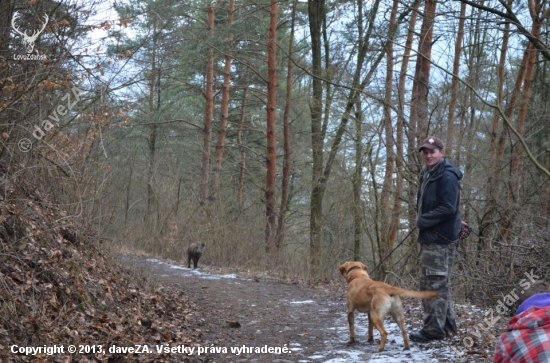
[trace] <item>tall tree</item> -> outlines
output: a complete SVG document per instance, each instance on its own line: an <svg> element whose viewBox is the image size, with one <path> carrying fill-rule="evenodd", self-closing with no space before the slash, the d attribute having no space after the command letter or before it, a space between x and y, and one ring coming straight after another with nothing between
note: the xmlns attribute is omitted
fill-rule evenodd
<svg viewBox="0 0 550 363"><path fill-rule="evenodd" d="M407 168L415 174L420 173L420 164L417 159L417 147L422 139L427 136L429 125L429 111L428 98L429 84L431 61L430 62L431 55L436 4L436 0L425 0L424 5L423 19L420 32L416 63L411 93L409 122L407 132L408 139L407 154L408 163ZM413 188L408 188L408 194L409 216L410 229L415 227L415 217L416 213L414 209L416 202L416 197Z"/></svg>
<svg viewBox="0 0 550 363"><path fill-rule="evenodd" d="M265 230L266 244L266 250L269 251L275 245L276 227L276 210L275 206L276 198L276 143L276 128L277 86L277 73L276 64L278 8L278 0L271 0L270 11L270 20L268 40L267 62L268 66L267 101L267 157L266 163L267 165L265 198L266 202L266 226Z"/></svg>
<svg viewBox="0 0 550 363"><path fill-rule="evenodd" d="M419 38L418 53L417 59L411 99L411 108L410 127L413 133L413 138L408 139L413 143L410 148L414 151L421 140L427 136L429 124L429 116L428 97L431 62L431 54L433 43L433 31L435 24L435 15L437 0L425 0L422 25Z"/></svg>
<svg viewBox="0 0 550 363"><path fill-rule="evenodd" d="M206 64L206 71L204 89L205 106L204 111L204 119L203 140L201 166L201 181L198 194L200 203L204 203L209 195L210 163L211 157L211 149L212 129L215 100L214 57L214 50L211 46L208 51L208 56ZM208 3L207 8L207 28L210 40L213 38L213 31L215 24L215 10L216 6L212 3Z"/></svg>
<svg viewBox="0 0 550 363"><path fill-rule="evenodd" d="M296 9L297 0L293 0L292 8L289 43L287 68L286 87L286 94L283 118L283 144L284 152L281 187L281 201L277 225L276 247L280 248L284 242L286 226L286 216L288 208L290 181L290 171L292 158L291 156L290 133L290 122L289 122L291 102L293 73L293 52L295 31Z"/></svg>
<svg viewBox="0 0 550 363"><path fill-rule="evenodd" d="M447 124L447 132L445 145L447 154L451 155L453 151L455 116L460 81L457 75L459 75L462 46L464 35L464 30L466 6L466 3L461 3L457 36L455 43L452 74L454 75L451 81L450 102L449 106Z"/></svg>
<svg viewBox="0 0 550 363"><path fill-rule="evenodd" d="M240 156L238 185L237 200L240 212L242 210L244 193L245 176L246 164L246 158L245 147L243 141L243 131L245 122L246 114L246 106L248 99L249 74L249 70L247 69L245 74L244 87L241 103L240 112L240 117L237 132L237 144L239 148Z"/></svg>
<svg viewBox="0 0 550 363"><path fill-rule="evenodd" d="M360 261L362 257L362 222L363 218L362 211L362 200L361 198L363 187L363 129L362 124L364 120L361 103L358 99L355 109L355 113L354 117L355 121L355 164L353 177L352 181L353 203L354 236L353 253L353 259L356 261Z"/></svg>
<svg viewBox="0 0 550 363"><path fill-rule="evenodd" d="M215 161L213 170L213 174L214 185L212 191L212 201L218 201L220 190L220 182L222 166L229 115L229 108L231 80L232 54L231 50L233 38L231 27L233 23L235 9L234 8L235 0L229 0L227 24L228 29L227 38L228 49L225 52L224 59L225 57L221 106L221 114L218 126L218 135L217 139Z"/></svg>
<svg viewBox="0 0 550 363"><path fill-rule="evenodd" d="M500 229L503 240L508 241L514 230L513 219L513 212L520 201L520 190L522 177L521 172L522 166L520 162L523 151L523 147L521 142L517 141L513 147L510 166L510 185L507 189L507 201L508 205L501 220ZM527 114L530 98L531 88L538 52L532 42L529 42L525 51L525 56L527 59L523 88L521 94L521 102L518 111L517 119L515 128L521 138L524 133ZM537 40L540 36L542 26L541 11L541 0L531 0L528 4L531 17L533 22L531 33Z"/></svg>
<svg viewBox="0 0 550 363"><path fill-rule="evenodd" d="M310 203L311 207L310 222L310 264L314 275L320 267L322 252L322 238L321 234L323 205L323 200L329 178L352 112L356 104L375 73L385 54L385 47L390 40L386 41L381 50L372 57L369 70L365 72L367 54L373 41L372 35L375 30L375 21L380 4L380 0L376 0L371 5L368 18L368 26L363 37L357 40L357 45L355 61L355 67L343 110L338 124L336 127L326 162L323 166L323 148L327 127L316 122L321 120L314 118L313 106L311 106L312 112L312 137L313 161L313 184ZM401 13L397 23L399 24L410 14L410 8ZM316 91L322 98L322 87L319 91L313 88L313 102L316 102ZM313 75L312 84L315 88L316 77L314 71L316 63L313 63L312 71ZM312 33L312 59L313 61L314 37ZM310 29L315 25L310 14ZM398 28L394 27L390 32L392 37ZM319 65L322 60L318 59Z"/></svg>
<svg viewBox="0 0 550 363"><path fill-rule="evenodd" d="M312 160L312 189L310 197L310 265L313 273L317 274L321 265L322 247L322 238L321 234L322 222L323 200L322 195L325 181L323 178L323 156L324 136L322 130L323 85L322 78L323 74L322 63L322 29L323 19L325 15L325 0L308 0L308 8L309 26L311 42L311 55L312 62L311 66L312 80L312 96L310 106L311 128Z"/></svg>
<svg viewBox="0 0 550 363"><path fill-rule="evenodd" d="M392 40L386 43L386 70L384 103L383 107L384 113L383 122L386 160L385 167L385 172L382 184L382 188L380 200L381 232L380 238L381 242L380 258L383 259L391 250L395 241L397 231L391 228L396 223L392 220L400 218L392 209L395 205L392 202L392 198L399 198L393 191L394 183L395 161L396 159L394 147L394 132L390 105L392 105L394 57L393 51L393 39L391 38L395 33L396 21L399 2L394 0L390 16L388 35L388 39ZM385 262L386 268L392 264L388 258Z"/></svg>
<svg viewBox="0 0 550 363"><path fill-rule="evenodd" d="M149 88L148 103L149 109L148 115L151 121L155 120L155 115L160 107L160 93L158 96L158 102L156 102L157 95L160 91L160 70L158 64L158 39L157 18L153 16L153 28L151 62L151 67L149 79ZM157 125L155 122L151 122L148 141L149 157L148 179L147 186L148 195L147 204L147 210L144 217L150 222L154 223L158 219L153 217L156 213L152 212L155 205L154 177L156 167L155 156L157 144Z"/></svg>
<svg viewBox="0 0 550 363"><path fill-rule="evenodd" d="M487 198L479 228L479 237L480 247L484 244L486 240L491 240L494 234L491 227L494 225L497 211L497 202L500 198L498 193L500 181L498 177L500 167L498 161L497 155L498 151L498 142L499 130L501 130L501 117L499 109L495 108L493 112L492 125L490 134L489 155L489 161L487 181ZM502 42L497 71L497 98L495 103L499 108L503 108L504 94L505 71L508 51L508 43L510 35L510 23L506 22L503 29ZM509 7L513 0L508 0Z"/></svg>
<svg viewBox="0 0 550 363"><path fill-rule="evenodd" d="M401 173L401 178L398 177L398 186L396 192L397 195L401 196L401 192L404 188L404 179L411 185L414 185L417 176L411 173L416 170L412 166L414 159L414 149L411 153L409 142L406 154L404 149L405 129L406 122L405 117L406 111L406 94L407 72L411 54L414 37L418 10L417 9L420 5L420 1L416 1L411 6L412 12L408 24L407 33L400 71L397 90L398 94L398 116L396 129L397 137L396 145L397 153L397 168ZM414 188L410 187L406 189L406 198L403 198L408 201L408 211L409 229L415 228L416 213L414 209ZM396 202L401 203L400 199L396 199ZM409 163L407 168L404 166ZM408 155L407 159L404 155Z"/></svg>

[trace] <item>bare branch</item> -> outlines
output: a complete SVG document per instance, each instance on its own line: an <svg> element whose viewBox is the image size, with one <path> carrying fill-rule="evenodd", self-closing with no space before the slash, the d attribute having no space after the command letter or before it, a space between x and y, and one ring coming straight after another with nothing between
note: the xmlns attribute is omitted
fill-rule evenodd
<svg viewBox="0 0 550 363"><path fill-rule="evenodd" d="M547 44L543 43L539 38L533 35L530 31L525 28L521 22L506 4L501 0L501 4L507 9L507 13L502 12L497 10L469 0L458 0L461 2L476 8L499 16L509 21L516 26L520 34L524 35L540 52L547 60L550 60L550 50Z"/></svg>

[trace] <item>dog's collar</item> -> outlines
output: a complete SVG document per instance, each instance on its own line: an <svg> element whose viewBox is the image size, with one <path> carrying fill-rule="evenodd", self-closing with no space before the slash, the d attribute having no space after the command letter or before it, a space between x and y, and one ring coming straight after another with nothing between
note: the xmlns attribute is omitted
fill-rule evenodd
<svg viewBox="0 0 550 363"><path fill-rule="evenodd" d="M359 266L355 266L351 267L351 268L347 270L346 275L347 275L352 271L356 269L361 269L361 267Z"/></svg>

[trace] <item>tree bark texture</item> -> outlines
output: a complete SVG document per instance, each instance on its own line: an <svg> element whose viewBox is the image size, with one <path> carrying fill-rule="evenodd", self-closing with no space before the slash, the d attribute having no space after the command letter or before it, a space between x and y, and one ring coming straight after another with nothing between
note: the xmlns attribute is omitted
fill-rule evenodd
<svg viewBox="0 0 550 363"><path fill-rule="evenodd" d="M292 88L293 66L292 53L293 55L293 42L295 30L296 6L298 0L294 0L292 9L290 34L287 69L286 86L286 95L284 112L283 117L283 141L284 155L282 172L281 191L281 202L278 219L276 241L276 248L280 249L284 242L286 226L286 217L288 205L290 181L290 171L292 158L291 153L289 116L291 103Z"/></svg>
<svg viewBox="0 0 550 363"><path fill-rule="evenodd" d="M266 226L265 230L266 244L266 251L270 250L275 246L276 224L276 210L275 206L276 200L276 129L277 81L276 60L277 40L278 0L271 0L270 13L270 23L268 39L268 73L267 96L267 158L266 187L265 195L266 203Z"/></svg>
<svg viewBox="0 0 550 363"><path fill-rule="evenodd" d="M221 106L221 115L218 127L218 135L217 139L215 161L213 169L213 178L214 184L212 190L212 201L218 201L220 193L220 183L223 159L224 154L226 137L229 114L229 107L231 79L231 69L232 63L231 44L233 40L233 36L231 32L228 32L227 37L227 41L230 46L225 55L223 83ZM235 0L229 0L228 16L227 25L230 28L233 22L234 14L234 6Z"/></svg>
<svg viewBox="0 0 550 363"><path fill-rule="evenodd" d="M214 53L213 49L209 49L207 63L204 95L205 103L203 137L203 142L201 164L201 182L198 195L200 203L204 203L209 195L208 189L210 176L211 144L214 107ZM207 24L210 36L214 27L214 21L215 9L213 4L209 3L207 7Z"/></svg>

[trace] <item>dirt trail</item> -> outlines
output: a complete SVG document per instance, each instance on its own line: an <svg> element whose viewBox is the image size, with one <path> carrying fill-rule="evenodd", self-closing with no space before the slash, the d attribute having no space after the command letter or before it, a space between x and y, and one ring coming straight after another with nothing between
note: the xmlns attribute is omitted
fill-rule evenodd
<svg viewBox="0 0 550 363"><path fill-rule="evenodd" d="M367 321L364 314L356 314L356 335L359 341L352 346L347 346L348 331L343 290L334 292L275 282L268 279L258 279L211 273L204 269L193 270L151 259L133 257L137 262L146 264L157 280L163 284L180 287L197 306L203 315L200 327L206 352L197 357L203 362L293 363L298 362L348 363L359 362L385 363L406 362L459 362L446 344L411 345L411 351L402 351L403 343L397 325L387 320L385 324L389 337L385 352L372 355L377 344L366 343L366 331ZM414 328L408 324L412 321L419 322L420 311L418 301L407 299L405 306L409 331ZM375 331L375 342L378 337Z"/></svg>

